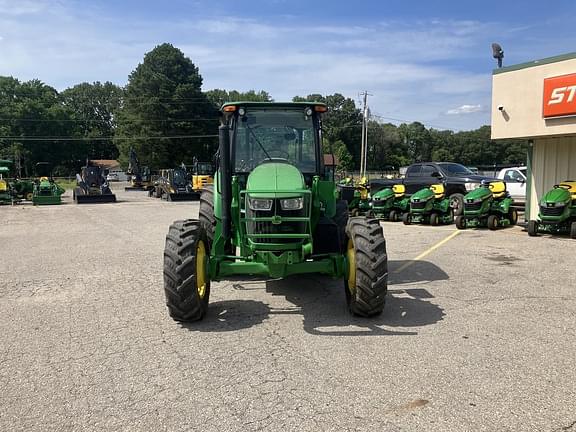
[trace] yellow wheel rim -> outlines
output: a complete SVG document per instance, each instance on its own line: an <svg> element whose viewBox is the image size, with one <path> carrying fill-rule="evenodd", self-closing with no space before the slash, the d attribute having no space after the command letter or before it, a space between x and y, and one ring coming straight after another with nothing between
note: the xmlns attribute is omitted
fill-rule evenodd
<svg viewBox="0 0 576 432"><path fill-rule="evenodd" d="M356 273L355 254L354 245L352 239L348 240L347 250L348 272L348 287L351 292L355 291L356 285Z"/></svg>
<svg viewBox="0 0 576 432"><path fill-rule="evenodd" d="M196 285L198 294L201 300L205 298L206 292L206 273L205 269L206 253L206 249L203 241L201 240L197 243L196 254Z"/></svg>

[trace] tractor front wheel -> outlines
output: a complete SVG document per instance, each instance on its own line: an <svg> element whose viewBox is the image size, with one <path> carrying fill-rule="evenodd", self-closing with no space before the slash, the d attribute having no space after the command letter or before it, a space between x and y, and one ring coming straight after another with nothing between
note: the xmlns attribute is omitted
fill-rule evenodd
<svg viewBox="0 0 576 432"><path fill-rule="evenodd" d="M538 222L535 220L531 220L528 222L527 229L529 236L533 236L531 237L537 236L538 232Z"/></svg>
<svg viewBox="0 0 576 432"><path fill-rule="evenodd" d="M350 311L356 316L369 317L377 315L383 311L385 304L385 297L387 293L387 278L388 274L386 245L382 229L377 219L350 218L346 229L347 239L347 249L346 254L348 265L348 275L345 281L345 290L347 303Z"/></svg>
<svg viewBox="0 0 576 432"><path fill-rule="evenodd" d="M573 239L576 239L576 222L572 222L571 225L570 233L570 237Z"/></svg>
<svg viewBox="0 0 576 432"><path fill-rule="evenodd" d="M164 288L168 310L171 317L177 321L194 321L201 320L207 312L210 292L210 280L207 270L207 263L210 245L204 228L200 222L195 220L175 221L171 226L167 235L164 252Z"/></svg>
<svg viewBox="0 0 576 432"><path fill-rule="evenodd" d="M404 225L410 225L412 223L412 219L410 213L405 213L402 217L402 221Z"/></svg>
<svg viewBox="0 0 576 432"><path fill-rule="evenodd" d="M455 224L457 228L461 230L466 228L466 220L463 215L462 217L461 215L455 218Z"/></svg>
<svg viewBox="0 0 576 432"><path fill-rule="evenodd" d="M430 216L430 225L434 226L438 226L439 224L439 215L436 213L432 213Z"/></svg>
<svg viewBox="0 0 576 432"><path fill-rule="evenodd" d="M487 221L487 225L490 230L496 230L498 227L499 226L498 217L494 215L489 215Z"/></svg>
<svg viewBox="0 0 576 432"><path fill-rule="evenodd" d="M397 212L395 210L391 210L389 214L389 221L393 222L397 222L399 220L399 216Z"/></svg>

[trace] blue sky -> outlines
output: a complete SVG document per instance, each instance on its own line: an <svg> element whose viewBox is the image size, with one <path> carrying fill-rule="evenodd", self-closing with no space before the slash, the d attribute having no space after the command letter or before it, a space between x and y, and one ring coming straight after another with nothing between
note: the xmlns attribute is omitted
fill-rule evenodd
<svg viewBox="0 0 576 432"><path fill-rule="evenodd" d="M491 56L490 44L497 40L505 50L504 63L508 65L574 51L576 1L430 1L220 0L129 1L97 0L0 0L0 75L14 76L22 80L37 78L60 90L81 82L109 81L125 85L129 74L153 47L166 41L181 49L199 68L204 80L204 89L267 90L276 101L291 99L295 95L341 93L358 101L360 92L367 90L372 114L383 121L421 121L429 127L458 130L473 129L490 122L491 76L495 63Z"/></svg>

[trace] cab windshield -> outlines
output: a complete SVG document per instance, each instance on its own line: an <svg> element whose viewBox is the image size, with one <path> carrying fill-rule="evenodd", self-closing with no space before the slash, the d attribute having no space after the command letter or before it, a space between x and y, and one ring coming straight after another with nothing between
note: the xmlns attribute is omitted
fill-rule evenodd
<svg viewBox="0 0 576 432"><path fill-rule="evenodd" d="M185 185L187 182L187 176L185 171L177 169L178 170L174 170L173 174L174 184L179 185Z"/></svg>
<svg viewBox="0 0 576 432"><path fill-rule="evenodd" d="M236 172L249 172L262 163L268 160L284 160L294 165L303 173L316 173L316 153L314 121L313 116L306 116L303 109L287 109L283 110L259 108L251 110L246 109L246 115L238 117L235 128L234 167Z"/></svg>

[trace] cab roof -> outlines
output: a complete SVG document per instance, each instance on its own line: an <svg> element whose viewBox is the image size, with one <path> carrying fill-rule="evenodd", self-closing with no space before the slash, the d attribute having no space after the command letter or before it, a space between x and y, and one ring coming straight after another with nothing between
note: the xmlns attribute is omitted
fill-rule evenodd
<svg viewBox="0 0 576 432"><path fill-rule="evenodd" d="M266 102L244 101L238 101L234 102L227 102L222 105L221 110L223 111L225 107L230 106L258 107L271 108L303 108L317 106L327 107L325 103L319 102Z"/></svg>

